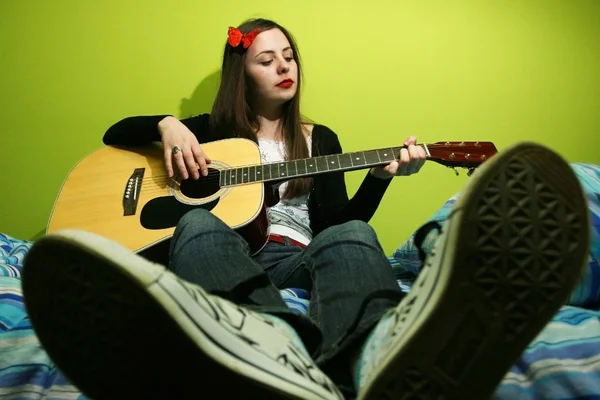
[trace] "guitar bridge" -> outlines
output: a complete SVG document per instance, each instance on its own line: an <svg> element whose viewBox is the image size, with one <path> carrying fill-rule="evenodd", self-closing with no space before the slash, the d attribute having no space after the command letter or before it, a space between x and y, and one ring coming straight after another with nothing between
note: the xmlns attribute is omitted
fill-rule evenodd
<svg viewBox="0 0 600 400"><path fill-rule="evenodd" d="M137 210L137 206L141 189L143 177L145 172L145 168L137 168L130 177L127 182L123 196L123 200L124 216L135 215Z"/></svg>

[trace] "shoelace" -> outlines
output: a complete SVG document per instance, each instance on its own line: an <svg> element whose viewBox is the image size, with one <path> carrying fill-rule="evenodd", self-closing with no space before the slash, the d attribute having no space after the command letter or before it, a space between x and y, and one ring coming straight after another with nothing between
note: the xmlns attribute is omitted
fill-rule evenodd
<svg viewBox="0 0 600 400"><path fill-rule="evenodd" d="M423 265L427 256L423 248L423 243L432 230L437 230L440 234L443 226L439 222L435 221L430 221L419 228L416 232L414 238L414 243L418 250L419 258Z"/></svg>

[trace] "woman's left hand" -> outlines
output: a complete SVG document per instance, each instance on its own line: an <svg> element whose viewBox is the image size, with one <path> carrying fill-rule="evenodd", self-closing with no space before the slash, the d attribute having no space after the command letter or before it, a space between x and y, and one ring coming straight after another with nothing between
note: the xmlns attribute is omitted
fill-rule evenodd
<svg viewBox="0 0 600 400"><path fill-rule="evenodd" d="M385 166L376 167L371 169L371 174L381 179L388 179L394 176L408 176L417 173L421 168L425 162L427 157L424 148L416 145L416 137L411 136L404 143L407 148L402 148L401 150L399 159Z"/></svg>

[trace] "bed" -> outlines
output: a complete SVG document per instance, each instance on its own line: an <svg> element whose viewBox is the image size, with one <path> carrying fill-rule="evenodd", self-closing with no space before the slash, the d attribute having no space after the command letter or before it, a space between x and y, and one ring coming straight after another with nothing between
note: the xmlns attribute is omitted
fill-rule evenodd
<svg viewBox="0 0 600 400"><path fill-rule="evenodd" d="M584 278L565 304L541 333L532 342L505 376L495 393L494 398L515 400L524 399L574 399L583 400L600 399L600 165L573 163L572 167L579 177L588 197L592 221L591 239L592 243L588 266ZM32 329L24 306L20 281L23 260L33 242L11 237L0 233L0 399L86 399L56 367L40 345ZM394 271L401 289L408 293L421 265L413 235L404 242L389 256L390 266ZM281 295L291 309L306 314L310 301L308 293L294 288L281 290ZM459 192L444 204L430 219L443 224ZM435 241L435 236L426 238L423 246L426 252Z"/></svg>

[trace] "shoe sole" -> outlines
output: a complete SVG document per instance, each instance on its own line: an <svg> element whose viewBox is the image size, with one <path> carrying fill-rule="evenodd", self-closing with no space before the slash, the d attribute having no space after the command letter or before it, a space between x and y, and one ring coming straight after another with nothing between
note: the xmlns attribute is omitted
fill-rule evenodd
<svg viewBox="0 0 600 400"><path fill-rule="evenodd" d="M114 245L112 251L109 242L101 242L95 246L67 234L48 236L41 239L32 247L25 260L23 283L25 303L34 331L50 357L69 380L85 394L95 399L132 397L141 398L184 398L216 392L222 398L290 399L338 399L336 395L323 393L302 381L307 379L281 365L281 360L258 360L265 354L253 353L252 339L244 336L243 329L238 336L221 329L219 334L214 334L221 322L209 315L210 310L233 323L238 321L234 312L229 314L216 303L200 292L189 292L175 279L167 279L163 266L150 263ZM201 301L209 311L203 317L197 306ZM277 370L279 375L270 372L269 368ZM185 314L193 308L195 315Z"/></svg>
<svg viewBox="0 0 600 400"><path fill-rule="evenodd" d="M557 153L532 143L522 143L511 147L486 162L474 175L457 201L430 256L410 292L399 306L389 348L379 350L382 355L359 399L479 400L489 398L510 368L566 300L582 275L587 260L589 228L589 217L585 198L578 180L569 165Z"/></svg>

